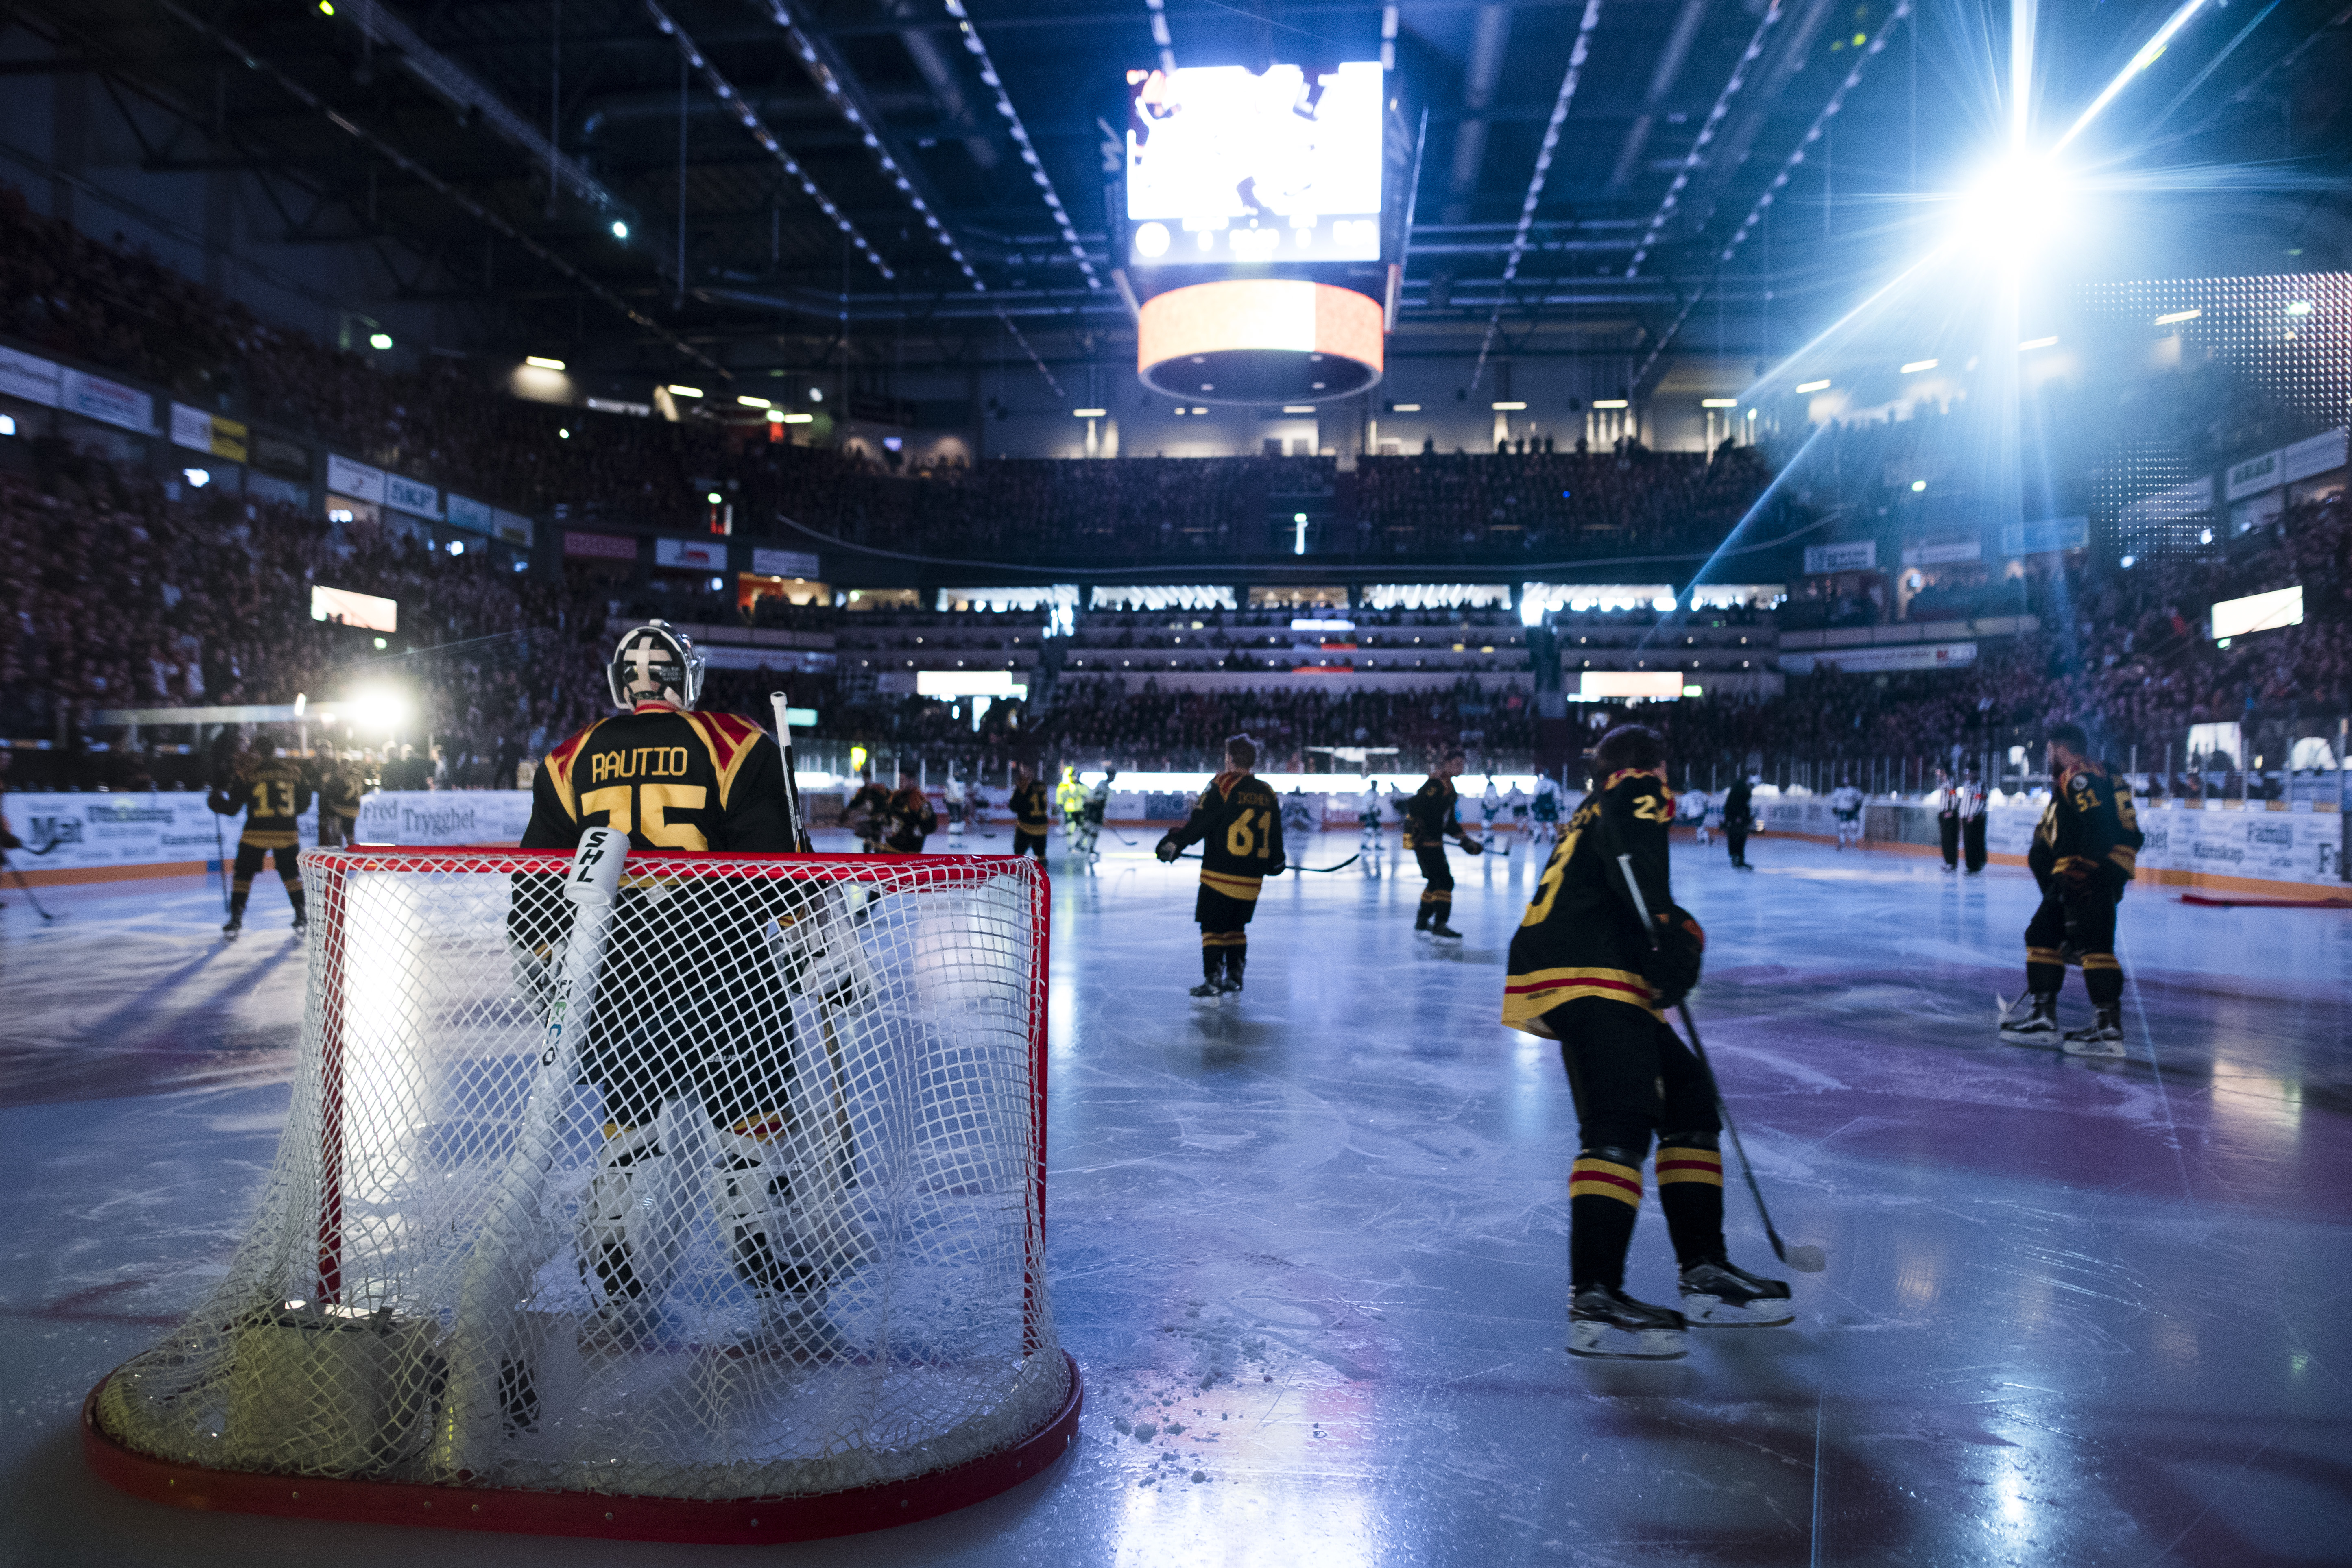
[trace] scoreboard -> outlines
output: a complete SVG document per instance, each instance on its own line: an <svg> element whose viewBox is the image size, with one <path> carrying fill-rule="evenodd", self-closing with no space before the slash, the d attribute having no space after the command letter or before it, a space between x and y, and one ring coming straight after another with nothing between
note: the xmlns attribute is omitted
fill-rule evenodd
<svg viewBox="0 0 2352 1568"><path fill-rule="evenodd" d="M1384 175L1385 74L1377 60L1307 66L1277 65L1258 75L1240 67L1185 68L1174 72L1131 70L1125 158L1128 265L1138 267L1311 266L1318 263L1377 261L1381 258Z"/></svg>

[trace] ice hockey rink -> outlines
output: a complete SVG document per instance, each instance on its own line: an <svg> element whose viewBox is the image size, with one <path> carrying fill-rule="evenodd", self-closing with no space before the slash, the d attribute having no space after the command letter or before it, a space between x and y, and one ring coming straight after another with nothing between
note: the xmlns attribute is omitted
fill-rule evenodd
<svg viewBox="0 0 2352 1568"><path fill-rule="evenodd" d="M1198 1004L1192 873L1110 839L1097 875L1073 874L1055 837L1048 1261L1061 1334L1087 1383L1081 1439L1046 1475L967 1511L877 1534L757 1554L806 1563L2116 1564L2343 1563L2352 1518L2352 913L2184 906L2174 889L2139 887L2121 909L2128 1058L2090 1062L1997 1043L1994 994L2016 993L2033 884L2019 869L1948 878L1935 859L1759 837L1751 876L1681 840L1677 893L1711 932L1707 975L1692 1004L1784 1236L1827 1248L1827 1273L1797 1276L1794 1328L1696 1332L1682 1363L1589 1365L1564 1355L1566 1193L1575 1122L1555 1047L1496 1024L1505 949L1530 885L1528 854L1456 861L1458 946L1415 939L1412 864L1284 878L1257 906L1245 994ZM0 1462L6 1476L0 1559L9 1564L667 1563L716 1561L723 1550L359 1527L167 1510L111 1492L81 1462L77 1412L94 1381L179 1322L240 1237L278 1141L300 1025L303 953L267 879L242 942L222 945L215 886L194 879L45 890L46 926L12 887L0 920L7 1002L0 1059ZM1671 1260L1654 1204L1636 1235L1629 1290L1671 1303ZM1779 1274L1737 1179L1727 1193L1735 1261ZM1328 866L1357 847L1339 833L1293 849L1294 860ZM2088 1016L2071 975L2064 1021Z"/></svg>

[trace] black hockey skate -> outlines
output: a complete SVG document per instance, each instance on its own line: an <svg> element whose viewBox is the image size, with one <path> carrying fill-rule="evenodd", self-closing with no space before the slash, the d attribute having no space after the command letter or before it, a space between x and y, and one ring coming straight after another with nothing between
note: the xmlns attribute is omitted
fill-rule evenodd
<svg viewBox="0 0 2352 1568"><path fill-rule="evenodd" d="M1213 999L1219 997L1226 988L1223 982L1204 980L1202 984L1190 988L1188 994L1195 998L1203 999Z"/></svg>
<svg viewBox="0 0 2352 1568"><path fill-rule="evenodd" d="M233 916L220 928L225 940L235 941L242 931L242 916Z"/></svg>
<svg viewBox="0 0 2352 1568"><path fill-rule="evenodd" d="M1238 994L1244 990L1244 981L1241 977L1229 975L1221 984L1220 989L1223 994Z"/></svg>
<svg viewBox="0 0 2352 1568"><path fill-rule="evenodd" d="M1464 934L1447 925L1442 919L1433 924L1429 931L1430 935L1438 939L1454 941L1461 941Z"/></svg>
<svg viewBox="0 0 2352 1568"><path fill-rule="evenodd" d="M2056 1019L2056 996L2029 994L2019 998L2017 1004L2000 1003L1999 1014L1999 1037L2003 1043L2025 1046L2056 1047L2061 1044L2062 1035ZM2030 1003L2030 1011L2021 1015L2015 1010L2017 1005Z"/></svg>
<svg viewBox="0 0 2352 1568"><path fill-rule="evenodd" d="M1587 1287L1573 1297L1568 1310L1570 1338L1566 1348L1570 1355L1592 1359L1641 1360L1677 1360L1687 1354L1685 1315L1679 1311L1634 1300L1616 1288L1600 1285Z"/></svg>
<svg viewBox="0 0 2352 1568"><path fill-rule="evenodd" d="M1686 1266L1680 1271L1679 1287L1684 1314L1693 1327L1764 1327L1786 1325L1794 1320L1790 1289L1786 1282L1760 1278L1720 1259Z"/></svg>
<svg viewBox="0 0 2352 1568"><path fill-rule="evenodd" d="M2066 1055L2099 1058L2121 1058L2126 1054L2120 1025L2118 1005L2098 1007L2093 1025L2063 1033L2060 1047Z"/></svg>

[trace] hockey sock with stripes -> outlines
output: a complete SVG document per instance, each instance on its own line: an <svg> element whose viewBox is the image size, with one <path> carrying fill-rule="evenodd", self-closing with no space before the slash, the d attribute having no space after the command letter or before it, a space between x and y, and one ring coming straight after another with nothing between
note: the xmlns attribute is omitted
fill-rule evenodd
<svg viewBox="0 0 2352 1568"><path fill-rule="evenodd" d="M2082 961L2086 989L2094 1005L2102 1011L2117 1007L2124 982L2118 960L2111 953L2086 952Z"/></svg>
<svg viewBox="0 0 2352 1568"><path fill-rule="evenodd" d="M1226 950L1225 964L1226 977L1230 983L1236 984L1243 983L1246 956L1246 941L1243 940L1236 942Z"/></svg>
<svg viewBox="0 0 2352 1568"><path fill-rule="evenodd" d="M1643 1151L1609 1148L1588 1152L1574 1162L1570 1181L1570 1265L1571 1295L1599 1284L1622 1289L1626 1257L1638 1215L1642 1189L1641 1162Z"/></svg>
<svg viewBox="0 0 2352 1568"><path fill-rule="evenodd" d="M1696 1263L1721 1260L1726 1255L1723 1229L1724 1205L1722 1163L1715 1134L1676 1134L1662 1136L1654 1163L1659 1199L1679 1264L1685 1268Z"/></svg>
<svg viewBox="0 0 2352 1568"><path fill-rule="evenodd" d="M2055 997L2063 987L2064 964L2059 949L2028 946L2026 970L2028 992L2037 996Z"/></svg>

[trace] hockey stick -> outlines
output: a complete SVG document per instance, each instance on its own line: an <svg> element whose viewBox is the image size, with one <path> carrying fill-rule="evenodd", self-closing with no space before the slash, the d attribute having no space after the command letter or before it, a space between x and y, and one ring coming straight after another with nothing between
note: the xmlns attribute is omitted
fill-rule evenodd
<svg viewBox="0 0 2352 1568"><path fill-rule="evenodd" d="M512 1405L536 1402L527 1350L510 1326L516 1302L527 1295L536 1257L537 1213L546 1175L561 1143L560 1110L576 1079L581 1046L588 1031L629 837L611 828L587 829L562 883L562 897L572 905L572 919L546 1012L540 1058L514 1144L479 1230L461 1284L451 1329L446 1391L434 1447L434 1469L444 1477L488 1473Z"/></svg>
<svg viewBox="0 0 2352 1568"><path fill-rule="evenodd" d="M1329 867L1285 866L1286 870L1326 874L1342 869L1361 858L1360 852ZM1202 854L1180 853L1176 859L1199 861L1204 858Z"/></svg>
<svg viewBox="0 0 2352 1568"><path fill-rule="evenodd" d="M1685 1003L1677 1003L1676 1009L1685 1028L1694 1053L1701 1066L1726 1131L1729 1131L1743 1175L1769 1242L1777 1257L1790 1268L1808 1273L1822 1272L1826 1262L1824 1249L1813 1245L1786 1246L1776 1229L1737 1128ZM1630 854L1615 857L1654 952L1661 951L1655 927L1635 878Z"/></svg>
<svg viewBox="0 0 2352 1568"><path fill-rule="evenodd" d="M21 870L6 861L5 854L0 854L0 865L5 865L9 873L13 875L33 907L45 922L52 921L56 917L43 907L26 878Z"/></svg>
<svg viewBox="0 0 2352 1568"><path fill-rule="evenodd" d="M215 865L218 872L224 912L227 912L229 906L229 888L228 884L229 868L222 838L219 816L215 813L214 823L215 833L216 855Z"/></svg>
<svg viewBox="0 0 2352 1568"><path fill-rule="evenodd" d="M794 849L801 853L813 853L813 843L808 832L797 780L796 763L793 742L787 694L780 690L770 694L782 762L790 831Z"/></svg>

